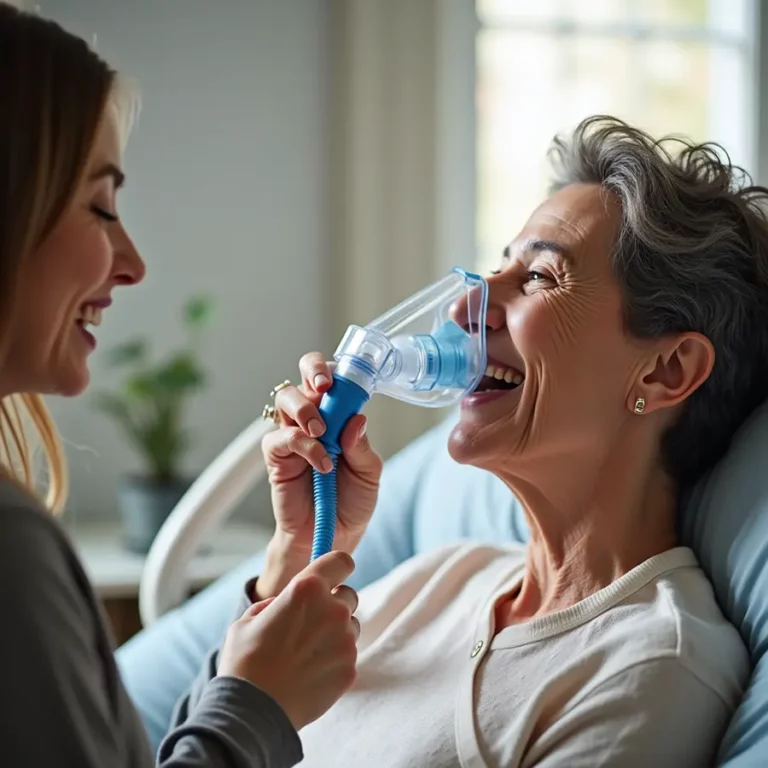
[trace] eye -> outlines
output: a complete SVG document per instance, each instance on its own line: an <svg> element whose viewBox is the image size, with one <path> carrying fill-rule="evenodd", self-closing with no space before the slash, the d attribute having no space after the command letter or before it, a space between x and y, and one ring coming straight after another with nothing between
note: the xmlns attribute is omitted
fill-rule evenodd
<svg viewBox="0 0 768 768"><path fill-rule="evenodd" d="M91 205L91 211L99 218L107 222L113 223L118 221L118 216L114 214L94 204L95 205Z"/></svg>
<svg viewBox="0 0 768 768"><path fill-rule="evenodd" d="M530 291L534 291L547 288L556 285L556 281L549 273L534 269L525 271L523 283L524 290Z"/></svg>
<svg viewBox="0 0 768 768"><path fill-rule="evenodd" d="M490 275L492 276L496 276L500 274L502 270L500 269L495 269L490 271Z"/></svg>

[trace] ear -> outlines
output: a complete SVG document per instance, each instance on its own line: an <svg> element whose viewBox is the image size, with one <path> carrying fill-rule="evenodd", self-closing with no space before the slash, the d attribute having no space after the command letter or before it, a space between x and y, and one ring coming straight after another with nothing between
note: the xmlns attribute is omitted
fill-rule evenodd
<svg viewBox="0 0 768 768"><path fill-rule="evenodd" d="M645 399L644 413L650 412L675 406L687 399L709 376L715 361L715 351L709 339L698 333L687 333L662 340L662 349L656 348L654 356L640 373L635 387L630 394L629 410L634 410L637 397Z"/></svg>

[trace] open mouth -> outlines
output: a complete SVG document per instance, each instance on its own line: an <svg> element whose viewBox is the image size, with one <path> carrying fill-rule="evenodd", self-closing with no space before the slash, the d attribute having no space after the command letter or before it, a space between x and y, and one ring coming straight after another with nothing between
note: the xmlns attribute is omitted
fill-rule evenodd
<svg viewBox="0 0 768 768"><path fill-rule="evenodd" d="M524 374L515 368L495 362L488 364L485 373L474 390L474 392L484 392L496 390L514 390L524 382Z"/></svg>
<svg viewBox="0 0 768 768"><path fill-rule="evenodd" d="M102 316L102 308L92 304L85 304L81 310L81 315L77 320L78 324L85 328L89 326L98 326L101 324Z"/></svg>

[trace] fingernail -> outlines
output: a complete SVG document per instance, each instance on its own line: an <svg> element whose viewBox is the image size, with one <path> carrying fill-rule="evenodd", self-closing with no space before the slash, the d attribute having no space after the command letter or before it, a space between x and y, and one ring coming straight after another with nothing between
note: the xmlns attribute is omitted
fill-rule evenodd
<svg viewBox="0 0 768 768"><path fill-rule="evenodd" d="M308 429L310 436L314 437L318 437L323 434L324 430L324 425L320 420L312 418L308 423Z"/></svg>
<svg viewBox="0 0 768 768"><path fill-rule="evenodd" d="M326 472L330 472L333 468L333 464L331 460L327 457L322 460L321 465L322 469Z"/></svg>
<svg viewBox="0 0 768 768"><path fill-rule="evenodd" d="M314 379L314 384L316 388L326 387L330 382L327 376L321 374L317 374Z"/></svg>
<svg viewBox="0 0 768 768"><path fill-rule="evenodd" d="M360 428L359 429L358 436L358 440L362 439L365 435L367 430L367 420L368 419L364 420Z"/></svg>

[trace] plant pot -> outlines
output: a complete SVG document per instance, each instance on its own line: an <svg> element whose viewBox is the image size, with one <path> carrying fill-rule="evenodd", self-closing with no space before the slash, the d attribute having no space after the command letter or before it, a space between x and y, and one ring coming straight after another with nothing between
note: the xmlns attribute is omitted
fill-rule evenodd
<svg viewBox="0 0 768 768"><path fill-rule="evenodd" d="M157 534L170 513L191 485L190 481L180 480L161 483L145 477L125 477L121 482L118 490L119 504L125 535L125 544L128 549L139 554L147 554Z"/></svg>

